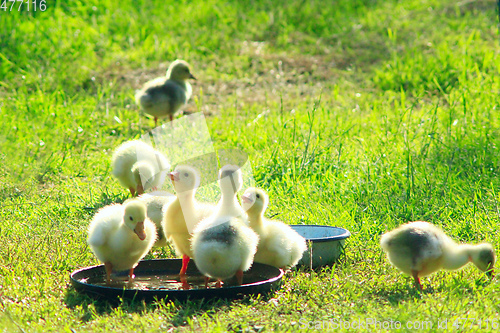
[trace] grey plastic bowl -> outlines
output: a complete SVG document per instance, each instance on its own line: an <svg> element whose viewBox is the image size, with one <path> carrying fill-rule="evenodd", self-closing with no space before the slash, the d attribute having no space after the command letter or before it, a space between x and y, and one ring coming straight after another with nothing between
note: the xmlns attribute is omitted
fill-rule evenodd
<svg viewBox="0 0 500 333"><path fill-rule="evenodd" d="M309 267L313 269L335 263L344 252L345 239L350 236L350 232L346 229L339 227L316 225L291 225L292 228L298 233L305 238L308 244L308 250L305 251L302 258L299 262L298 265Z"/></svg>

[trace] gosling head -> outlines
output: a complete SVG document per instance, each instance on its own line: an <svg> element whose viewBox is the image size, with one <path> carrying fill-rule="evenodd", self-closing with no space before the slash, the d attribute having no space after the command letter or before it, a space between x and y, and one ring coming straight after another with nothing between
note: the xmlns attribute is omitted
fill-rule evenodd
<svg viewBox="0 0 500 333"><path fill-rule="evenodd" d="M484 272L490 277L492 277L494 272L494 266L496 259L495 253L493 248L491 244L483 243L475 246L475 250L471 252L471 260L480 270Z"/></svg>
<svg viewBox="0 0 500 333"><path fill-rule="evenodd" d="M224 193L231 194L235 195L241 188L243 184L243 181L241 169L236 165L225 165L220 169L219 176L219 184L222 192Z"/></svg>
<svg viewBox="0 0 500 333"><path fill-rule="evenodd" d="M244 193L242 197L242 206L245 211L250 215L263 215L268 205L269 199L267 195L263 189L252 187L247 189Z"/></svg>
<svg viewBox="0 0 500 333"><path fill-rule="evenodd" d="M131 170L133 174L135 181L137 185L137 195L144 193L145 189L149 188L149 186L154 180L156 175L153 167L149 162L141 161L134 164Z"/></svg>
<svg viewBox="0 0 500 333"><path fill-rule="evenodd" d="M144 240L146 237L146 233L144 227L144 221L147 215L147 210L146 206L143 202L134 199L125 204L124 219L124 223L138 236L140 240Z"/></svg>
<svg viewBox="0 0 500 333"><path fill-rule="evenodd" d="M189 79L197 79L191 74L190 69L188 63L182 60L175 60L175 61L171 63L167 71L167 78L170 79L178 81L185 81Z"/></svg>
<svg viewBox="0 0 500 333"><path fill-rule="evenodd" d="M198 188L200 184L200 178L199 174L195 168L185 165L181 165L176 167L174 171L170 173L170 178L177 193L192 191Z"/></svg>

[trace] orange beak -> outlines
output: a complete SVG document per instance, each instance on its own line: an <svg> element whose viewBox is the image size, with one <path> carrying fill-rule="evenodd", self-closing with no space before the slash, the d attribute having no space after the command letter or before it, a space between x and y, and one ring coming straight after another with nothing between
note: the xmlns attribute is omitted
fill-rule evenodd
<svg viewBox="0 0 500 333"><path fill-rule="evenodd" d="M144 193L144 189L142 185L143 184L139 184L138 186L137 184L137 195L140 195Z"/></svg>
<svg viewBox="0 0 500 333"><path fill-rule="evenodd" d="M249 204L253 203L253 200L251 195L249 194L244 194L242 197L242 201L246 203L250 203Z"/></svg>
<svg viewBox="0 0 500 333"><path fill-rule="evenodd" d="M175 172L171 172L169 175L172 182L177 181L178 181L180 180L179 176L179 172L174 171Z"/></svg>
<svg viewBox="0 0 500 333"><path fill-rule="evenodd" d="M146 237L146 233L144 227L144 221L140 222L138 222L134 230L134 231L137 235L141 241L145 239Z"/></svg>

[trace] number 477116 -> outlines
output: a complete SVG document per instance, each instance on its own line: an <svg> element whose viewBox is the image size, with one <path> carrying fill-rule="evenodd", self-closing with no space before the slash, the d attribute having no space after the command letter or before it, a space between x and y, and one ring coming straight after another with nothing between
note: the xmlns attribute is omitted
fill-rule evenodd
<svg viewBox="0 0 500 333"><path fill-rule="evenodd" d="M0 10L5 11L21 11L25 6L25 10L30 11L36 11L38 10L43 12L47 9L46 0L1 0Z"/></svg>

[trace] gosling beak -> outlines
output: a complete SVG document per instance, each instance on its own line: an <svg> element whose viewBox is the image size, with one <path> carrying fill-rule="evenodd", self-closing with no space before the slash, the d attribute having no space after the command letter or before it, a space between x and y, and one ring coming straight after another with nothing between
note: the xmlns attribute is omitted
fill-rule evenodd
<svg viewBox="0 0 500 333"><path fill-rule="evenodd" d="M171 172L169 175L172 182L177 181L178 181L180 180L179 176L179 172L174 171L175 172Z"/></svg>
<svg viewBox="0 0 500 333"><path fill-rule="evenodd" d="M242 201L249 204L253 203L253 200L251 195L249 194L244 194L242 197Z"/></svg>
<svg viewBox="0 0 500 333"><path fill-rule="evenodd" d="M146 233L144 227L144 221L140 222L138 222L134 230L134 231L137 235L141 241L145 239L146 237Z"/></svg>
<svg viewBox="0 0 500 333"><path fill-rule="evenodd" d="M143 188L142 184L138 184L140 185L137 185L137 195L140 195L144 193L144 186Z"/></svg>
<svg viewBox="0 0 500 333"><path fill-rule="evenodd" d="M190 73L190 74L189 78L192 79L197 80L195 76L194 75Z"/></svg>

